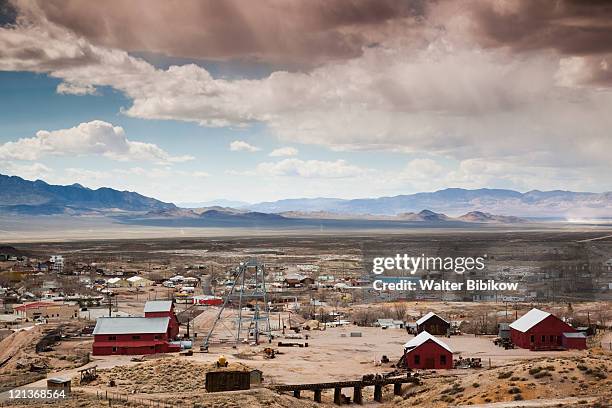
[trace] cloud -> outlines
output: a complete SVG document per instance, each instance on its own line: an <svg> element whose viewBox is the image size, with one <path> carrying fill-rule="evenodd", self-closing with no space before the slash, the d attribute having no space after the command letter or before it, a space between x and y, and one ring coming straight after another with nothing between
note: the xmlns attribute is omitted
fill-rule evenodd
<svg viewBox="0 0 612 408"><path fill-rule="evenodd" d="M364 174L365 170L350 164L343 160L330 161L289 159L285 159L278 162L268 162L260 163L257 167L257 173L274 176L294 176L308 178L341 178L352 177Z"/></svg>
<svg viewBox="0 0 612 408"><path fill-rule="evenodd" d="M244 141L237 140L230 143L230 150L233 151L239 151L256 152L261 150L261 149L248 143Z"/></svg>
<svg viewBox="0 0 612 408"><path fill-rule="evenodd" d="M133 141L128 139L123 128L100 120L82 123L72 128L51 131L43 130L38 131L34 137L28 138L23 138L0 145L0 158L8 160L23 160L34 161L48 155L101 155L111 159L123 161L132 160L144 160L167 163L188 161L194 158L190 156L172 156L155 144Z"/></svg>
<svg viewBox="0 0 612 408"><path fill-rule="evenodd" d="M52 174L53 170L44 164L36 162L27 164L8 161L2 161L0 164L0 173L8 175L17 176L28 179L33 180L46 178Z"/></svg>
<svg viewBox="0 0 612 408"><path fill-rule="evenodd" d="M281 147L283 148L278 148L273 150L268 156L275 157L291 156L295 156L298 154L298 150L296 148L290 147Z"/></svg>
<svg viewBox="0 0 612 408"><path fill-rule="evenodd" d="M405 12L380 13L384 17L370 21L346 5L327 16L315 25L334 31L336 27L347 28L346 34L358 25L369 41L357 41L358 51L317 53L321 58L306 69L287 71L279 70L260 80L215 78L205 69L194 64L158 69L120 49L124 34L107 27L78 7L66 15L84 14L84 20L69 22L44 4L24 9L17 27L0 28L0 69L44 72L63 81L58 90L65 93L95 93L96 87L108 86L123 92L133 103L122 113L144 119L187 120L204 126L246 127L259 123L284 143L314 144L337 150L380 150L438 156L454 161L504 161L516 174L527 164L553 180L570 164L586 178L608 163L612 140L607 136L612 128L608 28L603 23L609 7L576 6L576 2L559 1L549 8L544 2L441 1ZM286 51L276 48L269 53L230 50L219 58L259 55L268 62ZM288 162L287 170L277 169L277 162L263 165L273 172L301 174ZM562 36L550 33L575 33L565 48ZM126 36L149 32L134 25ZM265 6L258 16L268 22ZM168 18L188 18L168 13Z"/></svg>
<svg viewBox="0 0 612 408"><path fill-rule="evenodd" d="M365 0L355 1L333 0L291 0L280 3L273 0L265 0L255 3L231 0L220 3L214 0L185 0L180 2L160 0L137 0L126 2L114 0L84 6L77 0L43 0L20 6L59 26L69 30L97 45L131 51L147 51L172 56L212 60L227 59L250 59L288 65L318 64L330 60L351 58L361 55L362 49L385 38L385 31L396 30L418 24L418 19L425 13L425 3L421 0L402 1L386 0Z"/></svg>

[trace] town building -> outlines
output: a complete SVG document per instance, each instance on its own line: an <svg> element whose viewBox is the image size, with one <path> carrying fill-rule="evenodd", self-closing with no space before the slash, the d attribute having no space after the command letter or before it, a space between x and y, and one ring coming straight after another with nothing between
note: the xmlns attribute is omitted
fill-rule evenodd
<svg viewBox="0 0 612 408"><path fill-rule="evenodd" d="M127 282L129 286L134 287L148 287L154 285L155 282L146 278L139 276L133 276L131 277L126 279Z"/></svg>
<svg viewBox="0 0 612 408"><path fill-rule="evenodd" d="M430 312L425 315L416 321L417 327L417 333L426 332L436 335L447 335L450 330L450 323L433 312Z"/></svg>
<svg viewBox="0 0 612 408"><path fill-rule="evenodd" d="M547 312L534 308L518 319L510 324L511 337L512 341L516 346L527 349L536 350L540 350L570 348L577 348L581 349L586 348L586 339L583 341L573 334L578 331L557 317Z"/></svg>
<svg viewBox="0 0 612 408"><path fill-rule="evenodd" d="M175 338L178 334L179 330L179 322L174 310L174 303L170 300L155 300L151 301L148 301L145 303L144 312L146 318L164 317L168 317L170 319L169 326L169 334L171 339Z"/></svg>
<svg viewBox="0 0 612 408"><path fill-rule="evenodd" d="M135 355L174 352L180 351L180 346L169 342L174 337L171 333L171 317L99 317L94 330L93 355Z"/></svg>
<svg viewBox="0 0 612 408"><path fill-rule="evenodd" d="M76 304L52 302L33 302L16 305L13 308L14 314L24 319L31 320L43 319L52 320L62 320L75 318L79 318L79 306Z"/></svg>
<svg viewBox="0 0 612 408"><path fill-rule="evenodd" d="M54 255L49 258L50 269L53 271L59 273L63 273L64 267L64 259L62 255Z"/></svg>
<svg viewBox="0 0 612 408"><path fill-rule="evenodd" d="M404 361L407 367L414 369L452 369L453 365L452 350L448 345L434 336L424 330L404 345Z"/></svg>

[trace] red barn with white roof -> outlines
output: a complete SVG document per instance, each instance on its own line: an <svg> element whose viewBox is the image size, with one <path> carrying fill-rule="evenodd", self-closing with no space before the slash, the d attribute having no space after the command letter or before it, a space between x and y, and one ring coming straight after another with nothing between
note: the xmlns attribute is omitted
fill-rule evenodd
<svg viewBox="0 0 612 408"><path fill-rule="evenodd" d="M94 332L93 355L110 355L114 354L127 355L154 354L180 351L180 345L170 344L170 317L99 317Z"/></svg>
<svg viewBox="0 0 612 408"><path fill-rule="evenodd" d="M547 312L534 308L514 322L510 324L511 339L516 346L527 349L538 350L573 348L583 349L586 348L586 338L583 345L579 340L564 341L564 337L574 339L574 334L578 331L557 317Z"/></svg>
<svg viewBox="0 0 612 408"><path fill-rule="evenodd" d="M404 345L404 361L409 368L418 369L452 369L453 365L452 351L448 345L426 331L423 331Z"/></svg>

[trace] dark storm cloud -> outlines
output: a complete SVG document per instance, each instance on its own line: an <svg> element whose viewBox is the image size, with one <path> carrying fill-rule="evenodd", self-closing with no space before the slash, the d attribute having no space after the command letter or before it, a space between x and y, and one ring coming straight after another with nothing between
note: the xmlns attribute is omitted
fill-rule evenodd
<svg viewBox="0 0 612 408"><path fill-rule="evenodd" d="M74 0L46 0L37 2L37 12L42 12L49 21L69 29L97 44L134 52L148 52L159 53L174 57L195 58L207 60L240 58L269 61L282 64L316 64L335 59L351 58L361 55L363 47L384 40L384 30L417 24L419 19L426 14L426 2L419 0L404 1L384 0L268 0L251 2L235 0L224 1L204 0L148 0L89 2ZM30 7L26 3L21 3L22 7Z"/></svg>
<svg viewBox="0 0 612 408"><path fill-rule="evenodd" d="M16 8L7 0L0 0L0 27L15 24L17 17L18 13Z"/></svg>
<svg viewBox="0 0 612 408"><path fill-rule="evenodd" d="M489 46L507 46L517 51L551 48L565 55L588 55L612 52L612 2L604 0L527 0L504 2L480 1L473 4L471 11L480 42Z"/></svg>

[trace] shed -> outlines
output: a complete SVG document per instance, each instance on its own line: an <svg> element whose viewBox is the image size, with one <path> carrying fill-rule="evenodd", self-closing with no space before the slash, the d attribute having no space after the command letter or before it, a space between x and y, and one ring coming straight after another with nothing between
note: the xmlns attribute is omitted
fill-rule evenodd
<svg viewBox="0 0 612 408"><path fill-rule="evenodd" d="M587 349L587 344L586 342L587 338L585 334L581 332L566 332L562 334L562 346L567 349Z"/></svg>
<svg viewBox="0 0 612 408"><path fill-rule="evenodd" d="M205 387L207 392L233 391L238 390L245 390L250 389L251 372L247 371L211 371L206 373L205 382Z"/></svg>
<svg viewBox="0 0 612 408"><path fill-rule="evenodd" d="M404 345L404 360L407 367L417 369L452 369L453 364L452 351L448 345L434 336L427 332L423 331Z"/></svg>
<svg viewBox="0 0 612 408"><path fill-rule="evenodd" d="M71 389L71 380L57 377L52 377L54 378L48 378L47 381L47 389L54 390L63 390L67 392L68 393L70 393Z"/></svg>
<svg viewBox="0 0 612 408"><path fill-rule="evenodd" d="M436 335L446 335L450 330L450 322L447 321L433 312L430 312L425 315L416 321L417 329L417 333L426 332Z"/></svg>
<svg viewBox="0 0 612 408"><path fill-rule="evenodd" d="M511 336L512 342L519 347L534 350L560 349L564 347L562 338L564 333L576 333L575 329L557 317L547 312L534 308L518 319L510 324Z"/></svg>

